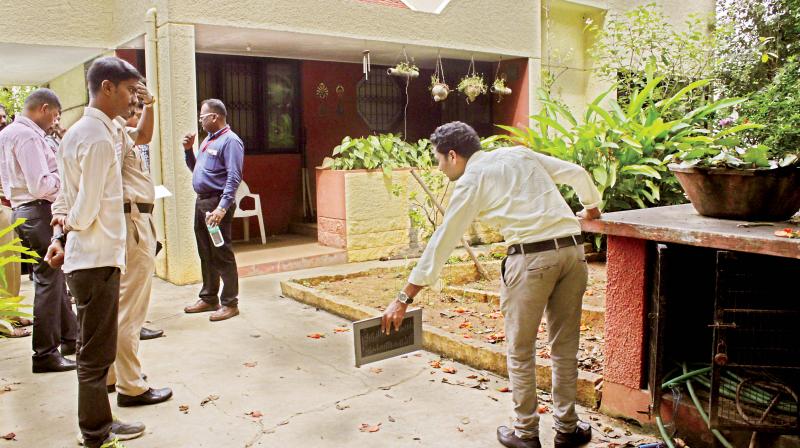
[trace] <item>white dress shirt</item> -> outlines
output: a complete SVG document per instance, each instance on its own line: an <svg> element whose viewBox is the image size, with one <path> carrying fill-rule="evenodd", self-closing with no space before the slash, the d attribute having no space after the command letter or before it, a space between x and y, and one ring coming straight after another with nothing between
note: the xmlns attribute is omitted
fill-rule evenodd
<svg viewBox="0 0 800 448"><path fill-rule="evenodd" d="M487 152L479 151L471 156L467 163L464 174L455 183L455 187L441 226L434 232L421 258L409 277L409 282L416 285L425 286L433 284L450 254L459 242L471 223L477 218L482 222L498 227L507 244L530 243L580 234L581 230L578 220L558 190L556 184L566 184L574 188L584 208L595 208L601 204L601 196L588 173L580 166L535 152L525 147L517 146Z"/></svg>
<svg viewBox="0 0 800 448"><path fill-rule="evenodd" d="M67 214L67 224L71 229L67 236L63 269L67 273L77 270L104 267L125 268L126 227L124 215L120 160L117 155L118 145L118 128L107 115L95 108L87 107L82 118L69 129L64 137L57 155L59 171L62 176L62 191L53 206L53 214Z"/></svg>

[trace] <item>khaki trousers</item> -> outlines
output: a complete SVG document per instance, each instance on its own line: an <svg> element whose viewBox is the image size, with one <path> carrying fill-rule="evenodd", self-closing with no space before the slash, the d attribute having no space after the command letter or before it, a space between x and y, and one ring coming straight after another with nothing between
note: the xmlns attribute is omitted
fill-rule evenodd
<svg viewBox="0 0 800 448"><path fill-rule="evenodd" d="M21 266L19 262L7 263L3 268L5 281L5 285L0 285L4 289L13 297L19 296L21 281ZM6 206L0 206L0 230L9 227L12 223L12 209ZM16 237L16 233L11 231L0 237L0 245L8 244L12 239ZM5 256L17 256L20 254L12 253L5 253L0 255ZM29 309L24 311L30 312Z"/></svg>
<svg viewBox="0 0 800 448"><path fill-rule="evenodd" d="M539 422L535 367L535 345L542 316L546 314L551 349L553 412L556 431L571 432L575 430L578 419L575 409L577 386L577 354L579 343L582 298L587 284L588 272L582 245L529 254L518 254L507 257L503 262L503 273L501 281L501 309L504 319L507 342L507 362L516 419L514 424L515 434L521 438L530 438L538 436Z"/></svg>
<svg viewBox="0 0 800 448"><path fill-rule="evenodd" d="M126 213L126 228L127 232L126 249L126 272L121 276L118 321L117 352L115 363L109 370L107 385L116 385L118 393L136 397L150 389L142 377L141 363L138 357L140 331L144 323L149 306L155 263L156 233L152 214L141 214L137 207L133 206L130 213Z"/></svg>

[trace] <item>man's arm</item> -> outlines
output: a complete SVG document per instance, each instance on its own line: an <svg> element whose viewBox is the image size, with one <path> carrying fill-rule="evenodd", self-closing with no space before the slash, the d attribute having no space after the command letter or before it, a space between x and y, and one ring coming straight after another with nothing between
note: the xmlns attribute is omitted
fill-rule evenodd
<svg viewBox="0 0 800 448"><path fill-rule="evenodd" d="M196 137L196 133L188 133L183 137L182 143L184 151L185 161L187 166L189 170L193 172L196 164L196 158L193 149L193 145Z"/></svg>
<svg viewBox="0 0 800 448"><path fill-rule="evenodd" d="M37 138L30 138L18 147L14 147L14 151L21 170L25 179L27 187L31 194L38 199L43 199L52 200L58 192L60 187L60 179L57 173L50 173L45 155L45 151L53 152L47 145L47 143Z"/></svg>
<svg viewBox="0 0 800 448"><path fill-rule="evenodd" d="M224 149L224 154L225 166L227 170L227 178L224 190L219 203L219 207L226 210L231 206L235 198L236 191L241 183L242 177L244 150L242 143L237 139L231 138Z"/></svg>
<svg viewBox="0 0 800 448"><path fill-rule="evenodd" d="M602 201L601 195L588 172L579 165L548 156L539 153L533 152L539 163L543 166L555 183L568 185L572 187L578 196L579 200L586 210L598 208ZM599 218L599 210L596 210L598 214Z"/></svg>
<svg viewBox="0 0 800 448"><path fill-rule="evenodd" d="M481 208L481 196L477 185L466 182L458 182L455 188L441 225L434 233L430 239L417 265L412 271L409 277L408 283L403 290L412 300L424 287L434 283L437 279L447 259L479 212ZM398 331L408 306L395 299L389 305L384 313L381 327L383 332L388 334L393 326Z"/></svg>
<svg viewBox="0 0 800 448"><path fill-rule="evenodd" d="M79 185L74 204L67 214L65 225L65 230L84 230L91 226L98 216L106 177L109 171L117 168L113 166L116 161L115 150L109 142L102 141L90 145L80 161L81 173Z"/></svg>
<svg viewBox="0 0 800 448"><path fill-rule="evenodd" d="M141 81L137 86L137 93L144 106L135 133L135 137L132 136L136 145L149 144L153 137L154 121L154 117L153 108L155 103L155 99L150 93Z"/></svg>

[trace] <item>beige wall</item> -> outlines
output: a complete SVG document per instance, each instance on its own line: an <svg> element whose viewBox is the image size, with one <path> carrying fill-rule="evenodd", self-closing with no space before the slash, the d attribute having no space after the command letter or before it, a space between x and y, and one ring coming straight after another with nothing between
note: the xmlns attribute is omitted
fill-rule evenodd
<svg viewBox="0 0 800 448"><path fill-rule="evenodd" d="M50 81L49 86L59 97L62 107L61 125L66 128L70 126L80 118L83 112L84 107L88 102L88 93L86 88L84 67L82 64Z"/></svg>

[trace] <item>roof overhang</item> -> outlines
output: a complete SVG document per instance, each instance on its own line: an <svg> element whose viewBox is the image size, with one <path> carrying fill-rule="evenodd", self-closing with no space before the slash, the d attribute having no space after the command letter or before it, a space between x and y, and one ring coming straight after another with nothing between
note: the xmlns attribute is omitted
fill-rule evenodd
<svg viewBox="0 0 800 448"><path fill-rule="evenodd" d="M0 85L38 85L43 84L58 76L103 53L105 49L99 48L7 43L0 43Z"/></svg>

